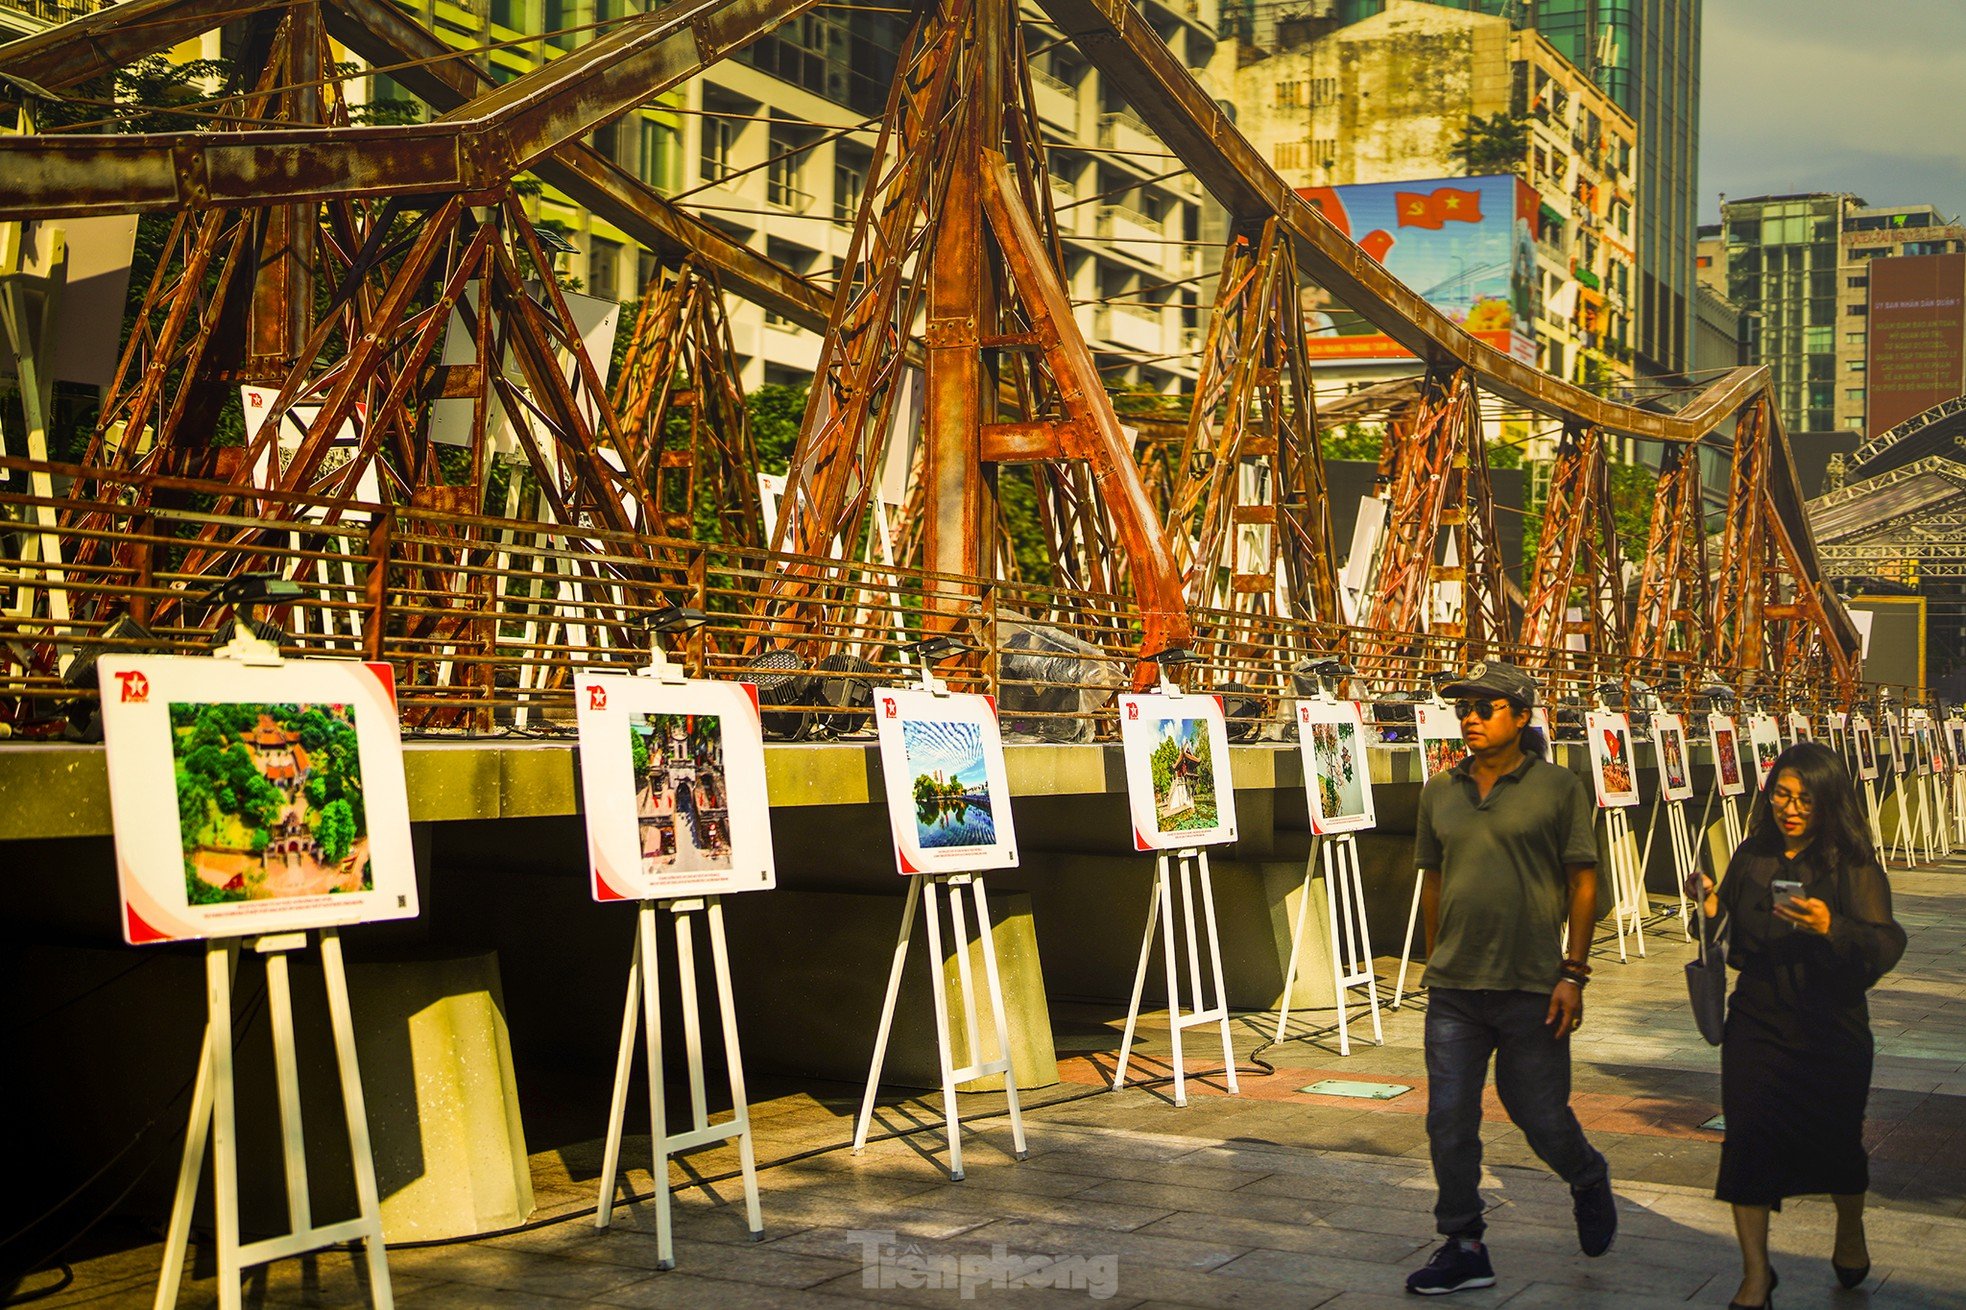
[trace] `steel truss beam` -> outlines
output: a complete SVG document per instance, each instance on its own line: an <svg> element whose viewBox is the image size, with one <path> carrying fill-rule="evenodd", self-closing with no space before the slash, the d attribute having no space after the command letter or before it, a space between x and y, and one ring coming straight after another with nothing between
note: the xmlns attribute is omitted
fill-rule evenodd
<svg viewBox="0 0 1966 1310"><path fill-rule="evenodd" d="M1570 429L1564 433L1552 471L1531 582L1527 590L1521 634L1522 645L1550 651L1552 660L1572 636L1583 637L1588 652L1625 650L1625 590L1610 491L1610 471L1601 431ZM1578 621L1567 617L1575 598L1583 617Z"/></svg>
<svg viewBox="0 0 1966 1310"><path fill-rule="evenodd" d="M1711 658L1708 625L1713 606L1699 454L1693 447L1669 448L1662 469L1650 525L1630 643L1631 655L1660 664L1683 664L1682 682L1690 683Z"/></svg>

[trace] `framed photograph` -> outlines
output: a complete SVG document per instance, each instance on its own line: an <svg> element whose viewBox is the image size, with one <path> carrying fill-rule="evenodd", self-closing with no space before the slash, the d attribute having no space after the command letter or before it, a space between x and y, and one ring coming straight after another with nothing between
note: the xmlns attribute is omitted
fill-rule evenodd
<svg viewBox="0 0 1966 1310"><path fill-rule="evenodd" d="M1002 742L993 698L977 694L938 695L923 690L879 688L875 693L876 725L898 870L903 874L931 874L1015 867L1018 861Z"/></svg>
<svg viewBox="0 0 1966 1310"><path fill-rule="evenodd" d="M1879 775L1879 767L1872 726L1868 718L1861 714L1852 714L1850 721L1852 752L1857 775L1860 779L1875 780Z"/></svg>
<svg viewBox="0 0 1966 1310"><path fill-rule="evenodd" d="M331 660L297 660L269 667L216 658L105 655L101 660L102 712L125 937L130 944L285 932L417 916L418 906L393 678L389 665Z"/></svg>
<svg viewBox="0 0 1966 1310"><path fill-rule="evenodd" d="M1360 705L1352 701L1301 701L1297 703L1298 736L1306 782L1312 831L1319 834L1360 831L1376 825L1372 788L1365 752L1365 738Z"/></svg>
<svg viewBox="0 0 1966 1310"><path fill-rule="evenodd" d="M1634 753L1628 720L1623 713L1590 711L1586 716L1589 751L1598 804L1602 808L1620 808L1639 804Z"/></svg>
<svg viewBox="0 0 1966 1310"><path fill-rule="evenodd" d="M1914 720L1907 725L1908 755L1912 773L1928 773L1934 770L1927 727L1922 720Z"/></svg>
<svg viewBox="0 0 1966 1310"><path fill-rule="evenodd" d="M1779 725L1773 715L1764 713L1751 716L1749 722L1749 739L1755 762L1755 783L1758 790L1765 787L1774 764L1783 749Z"/></svg>
<svg viewBox="0 0 1966 1310"><path fill-rule="evenodd" d="M1126 694L1119 697L1121 736L1135 846L1139 850L1179 849L1232 842L1236 839L1234 799L1224 712L1220 698L1209 695Z"/></svg>
<svg viewBox="0 0 1966 1310"><path fill-rule="evenodd" d="M1421 753L1423 781L1457 764L1469 754L1460 734L1459 720L1449 706L1423 704L1416 707L1417 737Z"/></svg>
<svg viewBox="0 0 1966 1310"><path fill-rule="evenodd" d="M1653 716L1653 740L1659 763L1661 792L1664 799L1670 801L1691 800L1694 791L1686 736L1681 718L1677 714L1660 713Z"/></svg>
<svg viewBox="0 0 1966 1310"><path fill-rule="evenodd" d="M1790 712L1787 716L1790 744L1805 742L1813 742L1815 738L1814 728L1808 716L1799 712Z"/></svg>
<svg viewBox="0 0 1966 1310"><path fill-rule="evenodd" d="M1850 757L1850 744L1845 715L1839 713L1830 713L1826 718L1826 741L1830 748L1848 763Z"/></svg>
<svg viewBox="0 0 1966 1310"><path fill-rule="evenodd" d="M592 895L598 901L654 899L766 890L776 885L762 737L755 688L745 683L700 680L666 683L650 677L582 670L575 679L581 785L587 833Z"/></svg>
<svg viewBox="0 0 1966 1310"><path fill-rule="evenodd" d="M1882 740L1883 752L1880 763L1886 763L1893 774L1906 773L1906 750L1898 712L1886 710L1882 716Z"/></svg>
<svg viewBox="0 0 1966 1310"><path fill-rule="evenodd" d="M1740 746L1737 727L1732 716L1715 713L1709 715L1709 737L1715 765L1716 784L1721 795L1729 797L1742 795L1746 789L1742 771Z"/></svg>

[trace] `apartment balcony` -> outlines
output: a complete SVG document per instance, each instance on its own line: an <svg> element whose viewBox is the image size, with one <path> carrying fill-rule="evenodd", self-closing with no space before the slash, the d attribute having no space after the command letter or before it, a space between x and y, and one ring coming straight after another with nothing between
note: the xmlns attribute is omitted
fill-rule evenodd
<svg viewBox="0 0 1966 1310"><path fill-rule="evenodd" d="M1097 207L1096 235L1111 239L1111 252L1157 267L1168 263L1175 248L1167 246L1164 225L1137 210L1122 205L1106 204Z"/></svg>
<svg viewBox="0 0 1966 1310"><path fill-rule="evenodd" d="M1152 156L1166 153L1163 145L1144 123L1130 112L1121 111L1099 115L1099 144L1106 149ZM1163 172L1167 170L1157 167L1151 171ZM1146 168L1146 164L1137 164L1136 167Z"/></svg>
<svg viewBox="0 0 1966 1310"><path fill-rule="evenodd" d="M1037 114L1042 122L1064 130L1068 135L1076 136L1079 120L1079 100L1077 87L1033 66L1030 71Z"/></svg>
<svg viewBox="0 0 1966 1310"><path fill-rule="evenodd" d="M1093 334L1095 338L1143 355L1161 355L1169 351L1160 312L1127 305L1103 305L1097 307L1093 321Z"/></svg>
<svg viewBox="0 0 1966 1310"><path fill-rule="evenodd" d="M815 197L809 192L796 185L797 174L790 171L781 171L775 167L767 171L766 198L768 204L791 213L804 214L812 207Z"/></svg>

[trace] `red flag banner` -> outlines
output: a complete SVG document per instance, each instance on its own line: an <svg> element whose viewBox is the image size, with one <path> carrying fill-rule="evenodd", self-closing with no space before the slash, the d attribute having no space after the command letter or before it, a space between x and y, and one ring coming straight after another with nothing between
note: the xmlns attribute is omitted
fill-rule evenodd
<svg viewBox="0 0 1966 1310"><path fill-rule="evenodd" d="M1483 217L1480 210L1480 193L1476 190L1451 187L1439 187L1428 193L1395 192L1398 226L1412 226L1435 230L1440 229L1445 221L1481 222Z"/></svg>

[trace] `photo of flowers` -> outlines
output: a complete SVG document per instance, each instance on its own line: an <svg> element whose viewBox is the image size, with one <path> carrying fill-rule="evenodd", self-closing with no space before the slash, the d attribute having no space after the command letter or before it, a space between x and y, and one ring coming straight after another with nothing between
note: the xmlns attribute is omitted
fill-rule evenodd
<svg viewBox="0 0 1966 1310"><path fill-rule="evenodd" d="M1318 833L1355 831L1376 825L1366 753L1362 711L1356 701L1314 700L1297 703L1298 732L1313 831Z"/></svg>
<svg viewBox="0 0 1966 1310"><path fill-rule="evenodd" d="M981 730L975 723L960 721L910 720L900 727L913 800L917 841L923 849L988 846L997 840Z"/></svg>
<svg viewBox="0 0 1966 1310"><path fill-rule="evenodd" d="M731 869L732 863L728 801L723 765L723 730L718 715L650 713L629 720L628 735L643 874Z"/></svg>
<svg viewBox="0 0 1966 1310"><path fill-rule="evenodd" d="M1427 779L1458 764L1469 753L1460 734L1459 722L1450 707L1435 705L1421 705L1416 708L1417 732L1422 758L1422 778Z"/></svg>
<svg viewBox="0 0 1966 1310"><path fill-rule="evenodd" d="M373 890L369 845L354 713L348 705L172 702L169 706L173 770L187 900L195 905Z"/></svg>

